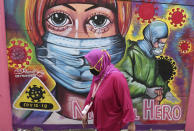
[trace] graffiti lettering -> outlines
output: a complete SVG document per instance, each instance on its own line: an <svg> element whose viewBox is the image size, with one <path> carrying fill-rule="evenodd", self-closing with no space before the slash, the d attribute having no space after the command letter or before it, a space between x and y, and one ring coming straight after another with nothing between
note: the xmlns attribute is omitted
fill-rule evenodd
<svg viewBox="0 0 194 131"><path fill-rule="evenodd" d="M135 108L133 109L135 116L135 120L140 120L140 116L137 115L137 109Z"/></svg>
<svg viewBox="0 0 194 131"><path fill-rule="evenodd" d="M154 100L150 100L146 99L143 102L143 119L146 120L180 120L181 116L182 116L181 111L181 107L179 105L175 105L172 107L168 105L156 105L154 104Z"/></svg>
<svg viewBox="0 0 194 131"><path fill-rule="evenodd" d="M72 109L73 113L72 111L73 115L73 119L76 119L80 117L81 119L82 115L81 110L82 112L81 108L82 109L78 103L77 101L72 101ZM88 118L89 120L93 119L93 113L91 112L88 113ZM79 115L81 116L78 116Z"/></svg>

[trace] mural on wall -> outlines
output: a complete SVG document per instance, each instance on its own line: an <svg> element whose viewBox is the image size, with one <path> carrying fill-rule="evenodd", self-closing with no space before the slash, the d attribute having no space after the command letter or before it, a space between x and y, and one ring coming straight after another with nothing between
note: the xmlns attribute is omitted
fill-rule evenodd
<svg viewBox="0 0 194 131"><path fill-rule="evenodd" d="M22 125L37 125L54 124L57 128L57 125L81 124L82 111L85 99L90 89L90 85L92 80L92 76L89 71L89 66L83 56L94 48L106 49L110 53L112 62L124 74L128 82L129 88L133 102L136 119L136 124L184 124L187 111L187 105L192 73L192 66L194 62L193 27L193 13L194 9L190 0L182 0L181 2L177 0L164 1L154 0L141 1L101 0L10 0L6 0L5 3L7 42L7 49L10 83L11 97L13 117L13 123L15 127L22 127ZM93 120L93 114L89 113L89 119Z"/></svg>

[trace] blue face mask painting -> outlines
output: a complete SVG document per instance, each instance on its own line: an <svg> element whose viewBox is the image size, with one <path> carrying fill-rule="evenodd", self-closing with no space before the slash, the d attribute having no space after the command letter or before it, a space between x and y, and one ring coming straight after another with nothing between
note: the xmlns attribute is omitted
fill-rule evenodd
<svg viewBox="0 0 194 131"><path fill-rule="evenodd" d="M90 73L88 64L84 58L85 53L86 54L92 49L96 48L105 49L110 53L112 62L114 64L118 63L120 61L124 54L125 48L125 43L124 39L121 35L117 35L109 37L99 38L91 38L87 39L71 38L60 36L47 32L44 36L43 38L44 42L43 46L37 47L36 48L37 58L45 67L47 71L56 82L60 84L65 88L77 93L85 93L89 92L90 87L92 80L93 75Z"/></svg>
<svg viewBox="0 0 194 131"><path fill-rule="evenodd" d="M165 43L158 43L158 48L154 48L153 47L152 52L154 56L158 56L162 54L163 52L164 46L165 48Z"/></svg>

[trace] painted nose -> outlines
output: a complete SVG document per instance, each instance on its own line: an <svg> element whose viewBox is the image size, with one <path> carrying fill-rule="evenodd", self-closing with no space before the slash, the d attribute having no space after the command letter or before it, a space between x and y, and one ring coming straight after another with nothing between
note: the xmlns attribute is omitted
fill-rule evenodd
<svg viewBox="0 0 194 131"><path fill-rule="evenodd" d="M88 38L89 37L86 29L85 30L85 26L84 23L79 22L79 21L77 18L75 21L75 32L74 37L77 38Z"/></svg>

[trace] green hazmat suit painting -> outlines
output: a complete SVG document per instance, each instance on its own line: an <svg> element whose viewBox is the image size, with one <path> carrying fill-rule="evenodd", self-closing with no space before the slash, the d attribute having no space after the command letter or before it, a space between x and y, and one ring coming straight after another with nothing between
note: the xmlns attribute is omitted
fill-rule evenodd
<svg viewBox="0 0 194 131"><path fill-rule="evenodd" d="M157 56L161 55L164 49L164 47L168 37L168 27L165 22L159 21L154 21L145 27L143 31L144 39L145 40L140 40L136 42L128 40L127 43L128 48L127 49L125 55L121 61L117 66L123 73L127 79L131 95L135 104L138 101L142 101L143 98L152 99L154 99L156 103L160 103L164 98L173 102L177 102L178 101L176 97L170 92L170 88L168 86L168 81L164 79L164 77L159 73L161 73L160 68L158 61L156 57Z"/></svg>

